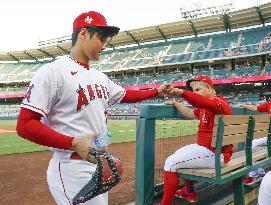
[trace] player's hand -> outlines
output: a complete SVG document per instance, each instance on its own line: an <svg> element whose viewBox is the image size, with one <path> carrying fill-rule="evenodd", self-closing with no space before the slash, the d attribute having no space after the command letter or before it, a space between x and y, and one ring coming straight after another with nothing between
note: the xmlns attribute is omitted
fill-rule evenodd
<svg viewBox="0 0 271 205"><path fill-rule="evenodd" d="M171 89L173 88L171 84L167 83L162 84L160 87L157 88L159 96L160 95L164 95L170 92Z"/></svg>
<svg viewBox="0 0 271 205"><path fill-rule="evenodd" d="M88 154L91 149L94 149L93 144L93 140L95 136L96 135L91 134L89 135L85 136L87 137L74 138L72 144L72 150L78 153L84 160L88 160L88 161L93 163L97 163L96 159ZM95 149L96 151L100 152L104 152L107 150L103 149Z"/></svg>
<svg viewBox="0 0 271 205"><path fill-rule="evenodd" d="M181 89L175 88L173 88L169 90L168 95L173 97L174 96L181 96L183 94L183 90Z"/></svg>
<svg viewBox="0 0 271 205"><path fill-rule="evenodd" d="M178 102L174 101L165 101L164 104L167 105L173 105L173 106Z"/></svg>

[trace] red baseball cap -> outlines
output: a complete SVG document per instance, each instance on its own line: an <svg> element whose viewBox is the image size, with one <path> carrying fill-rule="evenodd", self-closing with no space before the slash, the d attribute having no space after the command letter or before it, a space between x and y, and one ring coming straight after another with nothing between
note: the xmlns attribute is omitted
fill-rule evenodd
<svg viewBox="0 0 271 205"><path fill-rule="evenodd" d="M188 80L186 84L186 87L190 90L192 91L193 90L190 84L191 84L191 82L195 81L199 81L204 82L208 84L213 87L212 81L209 77L205 76L199 76L199 77L192 79Z"/></svg>
<svg viewBox="0 0 271 205"><path fill-rule="evenodd" d="M101 14L97 12L93 11L90 11L88 12L80 14L74 21L73 24L73 32L81 28L89 27L91 26L98 27L104 31L108 36L112 36L117 35L120 29L118 27L112 26L107 25L107 23L105 17Z"/></svg>

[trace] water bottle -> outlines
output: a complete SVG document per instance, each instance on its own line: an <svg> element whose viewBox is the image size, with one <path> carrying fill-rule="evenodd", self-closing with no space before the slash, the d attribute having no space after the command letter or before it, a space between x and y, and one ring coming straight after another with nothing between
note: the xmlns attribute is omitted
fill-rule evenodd
<svg viewBox="0 0 271 205"><path fill-rule="evenodd" d="M107 131L103 133L102 134L95 137L94 136L93 142L93 146L96 148L102 149L107 147L111 142L112 138L112 134L108 131Z"/></svg>

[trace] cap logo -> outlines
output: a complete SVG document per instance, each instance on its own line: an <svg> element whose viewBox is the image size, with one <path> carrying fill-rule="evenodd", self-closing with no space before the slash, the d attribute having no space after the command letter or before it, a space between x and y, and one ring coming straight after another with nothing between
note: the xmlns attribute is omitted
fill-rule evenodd
<svg viewBox="0 0 271 205"><path fill-rule="evenodd" d="M85 22L89 24L92 24L90 23L94 20L90 17L88 15L85 19Z"/></svg>

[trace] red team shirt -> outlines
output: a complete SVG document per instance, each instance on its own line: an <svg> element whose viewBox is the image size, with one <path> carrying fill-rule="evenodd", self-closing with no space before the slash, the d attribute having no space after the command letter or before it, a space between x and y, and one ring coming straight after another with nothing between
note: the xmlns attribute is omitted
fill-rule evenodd
<svg viewBox="0 0 271 205"><path fill-rule="evenodd" d="M213 98L209 98L199 95L199 94L188 91L184 91L183 96L183 98L189 102L192 106L196 107L197 108L193 110L195 116L200 120L198 132L197 143L198 144L207 148L214 152L215 152L215 148L211 146L212 136L213 131L214 121L215 114L221 114L228 115L232 114L232 111L230 106L226 100L222 97L220 96L216 96ZM224 160L226 164L230 159L232 154L233 145L223 146L222 150L223 156L224 154Z"/></svg>
<svg viewBox="0 0 271 205"><path fill-rule="evenodd" d="M267 102L257 106L257 110L260 112L268 112L266 113L271 114L271 101L270 101L268 102Z"/></svg>

